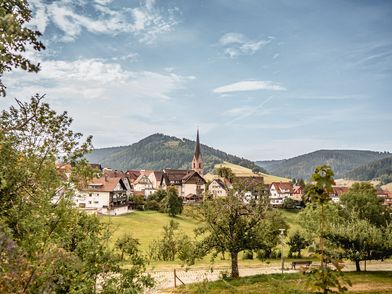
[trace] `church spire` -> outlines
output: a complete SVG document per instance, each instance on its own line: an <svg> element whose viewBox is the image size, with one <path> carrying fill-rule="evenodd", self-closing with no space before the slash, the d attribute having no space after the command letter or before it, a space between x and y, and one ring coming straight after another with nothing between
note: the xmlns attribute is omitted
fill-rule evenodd
<svg viewBox="0 0 392 294"><path fill-rule="evenodd" d="M195 152L194 156L197 158L199 158L201 155L200 146L199 133L199 129L197 129L197 134L196 141Z"/></svg>
<svg viewBox="0 0 392 294"><path fill-rule="evenodd" d="M192 170L196 171L197 172L201 175L203 175L203 163L201 151L199 135L199 129L197 129L197 133L196 142L195 151L192 162Z"/></svg>

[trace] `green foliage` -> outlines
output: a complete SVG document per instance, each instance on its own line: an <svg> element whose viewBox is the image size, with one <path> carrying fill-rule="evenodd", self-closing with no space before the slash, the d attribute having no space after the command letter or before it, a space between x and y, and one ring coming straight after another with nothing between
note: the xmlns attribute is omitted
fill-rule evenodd
<svg viewBox="0 0 392 294"><path fill-rule="evenodd" d="M343 273L340 267L336 262L334 265L337 270L334 270L328 267L322 268L313 268L304 273L307 277L306 284L307 288L317 292L315 293L343 293L348 291L347 287L343 285L346 284L351 286L351 282L349 279L345 278Z"/></svg>
<svg viewBox="0 0 392 294"><path fill-rule="evenodd" d="M4 73L10 71L14 68L19 68L31 72L38 72L39 68L39 64L35 64L22 54L29 48L38 51L45 49L44 45L37 39L41 34L40 32L32 30L26 27L27 23L31 20L31 13L26 0L8 0L0 2L0 96L6 96L5 87L1 81L1 78Z"/></svg>
<svg viewBox="0 0 392 294"><path fill-rule="evenodd" d="M310 178L308 176L312 174L316 167L326 163L333 169L337 177L344 177L347 173L356 168L376 160L379 160L387 157L391 157L391 153L383 152L364 151L354 150L320 150L292 158L283 160L265 161L256 162L257 164L266 169L271 174L291 178L295 178L297 179L302 178L306 180Z"/></svg>
<svg viewBox="0 0 392 294"><path fill-rule="evenodd" d="M356 270L360 272L360 260L382 260L392 255L392 248L388 242L391 219L391 210L384 206L382 200L376 195L375 190L371 184L367 183L356 183L350 188L349 192L345 194L340 198L341 204L339 207L339 215L335 217L334 224L329 230L327 230L325 235L328 240L340 248L340 251L336 254L341 258L347 258L356 262Z"/></svg>
<svg viewBox="0 0 392 294"><path fill-rule="evenodd" d="M153 260L168 261L172 261L177 258L182 261L188 264L194 264L194 258L195 244L189 237L179 230L179 223L175 221L171 220L168 225L164 226L163 229L164 230L162 234L161 239L155 240L150 244L149 251L150 259Z"/></svg>
<svg viewBox="0 0 392 294"><path fill-rule="evenodd" d="M158 202L158 203L162 201L167 195L166 191L162 189L160 189L156 191L152 194L148 196L148 200L154 200Z"/></svg>
<svg viewBox="0 0 392 294"><path fill-rule="evenodd" d="M345 177L350 179L357 180L366 181L375 179L379 179L383 181L383 185L387 183L392 182L392 158L389 154L389 157L373 161L366 164L360 166L354 169L345 175Z"/></svg>
<svg viewBox="0 0 392 294"><path fill-rule="evenodd" d="M376 195L376 191L373 186L369 183L354 183L348 192L344 194L340 197L340 202L344 208L343 212L347 212L349 214L352 212L356 212L359 219L364 219L377 226L384 226L392 220L389 213L390 209L383 205L383 199Z"/></svg>
<svg viewBox="0 0 392 294"><path fill-rule="evenodd" d="M300 206L301 206L301 201L297 201L291 198L286 198L283 203L282 208L287 209L294 209Z"/></svg>
<svg viewBox="0 0 392 294"><path fill-rule="evenodd" d="M93 169L89 172L86 163L79 158L91 148L91 138L81 142L82 134L73 132L70 128L72 120L66 113L58 114L50 109L49 105L41 101L42 97L34 96L30 102L18 103L18 107L12 107L7 111L3 111L0 116L0 203L0 219L1 259L0 292L29 293L90 293L95 291L98 279L102 281L103 293L109 286L119 292L149 286L152 278L144 274L144 264L142 260L137 260L136 255L131 258L132 269L121 269L117 255L107 245L109 235L107 226L102 224L96 216L89 216L74 209L71 199L74 187L94 173ZM74 175L69 179L55 169L58 157L74 166ZM59 196L55 205L51 203L55 195ZM121 279L121 283L110 283L115 278Z"/></svg>
<svg viewBox="0 0 392 294"><path fill-rule="evenodd" d="M177 190L176 188L171 186L172 187L168 187L167 192L166 198L162 200L162 204L165 212L169 214L169 216L173 217L179 214L181 214L183 207L182 198L178 196Z"/></svg>
<svg viewBox="0 0 392 294"><path fill-rule="evenodd" d="M144 210L145 201L144 199L144 195L132 195L130 198L130 200L133 204L135 209L140 210Z"/></svg>
<svg viewBox="0 0 392 294"><path fill-rule="evenodd" d="M129 146L114 147L94 150L95 151L85 156L90 162L99 163L119 170L134 169L142 169L161 170L168 167L179 169L187 169L191 168L191 161L194 153L195 145L195 141L168 136L161 134L155 134L145 138L138 142ZM202 152L205 172L213 170L215 165L226 161L252 169L257 166L251 161L232 155L226 153L202 144Z"/></svg>
<svg viewBox="0 0 392 294"><path fill-rule="evenodd" d="M144 205L145 210L153 210L158 211L162 208L161 207L160 203L155 200L147 200L145 203L145 207Z"/></svg>
<svg viewBox="0 0 392 294"><path fill-rule="evenodd" d="M214 174L215 174L226 179L227 179L231 182L233 182L235 177L235 176L231 169L227 167L219 167L214 170Z"/></svg>
<svg viewBox="0 0 392 294"><path fill-rule="evenodd" d="M306 248L306 247L310 245L310 244L297 230L290 238L288 242L286 244L290 246L289 253L289 257L292 256L293 253L298 253L297 256L299 259L301 256L301 250Z"/></svg>
<svg viewBox="0 0 392 294"><path fill-rule="evenodd" d="M205 236L197 247L199 257L211 252L215 256L225 251L230 253L231 261L231 276L235 278L239 276L238 269L238 252L245 250L254 250L266 248L270 248L276 245L278 238L280 225L285 223L278 214L268 212L268 198L263 195L259 188L247 186L247 190L240 189L236 190L230 190L227 197L204 201L199 216L203 225L196 230L196 234ZM256 201L249 203L243 201L245 191L259 191Z"/></svg>
<svg viewBox="0 0 392 294"><path fill-rule="evenodd" d="M314 205L320 209L319 228L318 234L319 240L319 245L320 266L316 268L312 268L306 272L307 276L307 284L310 289L322 292L317 293L342 293L348 289L342 285L350 282L343 279L343 274L339 264L331 258L331 254L328 254L331 248L326 248L325 237L326 231L326 223L325 206L331 199L329 195L333 191L332 186L335 183L333 178L334 174L331 168L327 165L326 165L316 167L316 169L311 178L313 183L308 186L305 198L311 203L308 205ZM328 265L328 263L332 263L336 269L331 269ZM337 292L333 289L337 288Z"/></svg>

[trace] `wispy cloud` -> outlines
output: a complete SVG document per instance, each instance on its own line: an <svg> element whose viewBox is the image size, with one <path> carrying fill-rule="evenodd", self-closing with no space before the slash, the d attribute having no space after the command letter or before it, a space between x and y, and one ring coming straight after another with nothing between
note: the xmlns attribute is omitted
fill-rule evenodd
<svg viewBox="0 0 392 294"><path fill-rule="evenodd" d="M222 36L219 41L219 44L224 47L224 54L231 58L235 58L241 55L253 55L263 47L271 42L272 38L271 36L266 40L251 40L244 35L239 33L235 33L231 32L232 33L227 33Z"/></svg>
<svg viewBox="0 0 392 294"><path fill-rule="evenodd" d="M262 90L283 91L287 89L285 88L278 83L270 81L239 81L241 82L237 82L219 87L218 87L212 90L214 91L212 92L221 94L228 93L236 92L249 91Z"/></svg>
<svg viewBox="0 0 392 294"><path fill-rule="evenodd" d="M96 0L95 3L81 1L75 2L64 0L54 2L50 4L46 4L43 0L32 0L31 3L34 13L32 24L40 31L44 33L49 23L53 23L62 33L61 41L74 41L80 34L84 30L94 33L111 34L113 35L121 33L132 33L140 42L149 44L155 41L159 35L171 31L177 23L176 16L177 8L163 9L158 8L153 0L146 0L137 7L118 10L110 8L111 0ZM84 12L89 10L89 14Z"/></svg>

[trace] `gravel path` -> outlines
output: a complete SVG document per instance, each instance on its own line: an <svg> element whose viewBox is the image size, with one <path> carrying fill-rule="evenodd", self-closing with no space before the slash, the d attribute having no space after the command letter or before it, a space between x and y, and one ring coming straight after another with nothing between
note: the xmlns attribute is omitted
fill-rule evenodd
<svg viewBox="0 0 392 294"><path fill-rule="evenodd" d="M217 267L212 271L209 269L193 269L187 270L181 269L176 269L176 273L180 280L185 284L200 282L206 279L209 281L213 281L218 280L221 276L221 272L224 271L230 272L230 267ZM156 286L153 288L144 292L149 294L156 293L169 293L164 289L174 288L174 268L173 270L157 271L151 271L150 273L156 281ZM281 269L279 265L276 264L272 265L265 265L265 264L259 267L248 267L239 269L240 276L249 276L261 274L266 274L281 273ZM388 262L367 262L367 271L377 271L381 270L388 271L392 271L392 263ZM355 271L355 264L351 263L346 263L344 270L347 271ZM284 273L294 273L299 271L289 269L285 269ZM182 285L182 283L177 279L177 286ZM361 263L361 270L365 269L363 263ZM285 267L290 266L286 262Z"/></svg>

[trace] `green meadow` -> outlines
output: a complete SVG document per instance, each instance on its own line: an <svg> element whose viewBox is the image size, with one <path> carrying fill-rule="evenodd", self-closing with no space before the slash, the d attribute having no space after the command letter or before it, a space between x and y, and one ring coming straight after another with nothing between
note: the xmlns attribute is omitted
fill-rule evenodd
<svg viewBox="0 0 392 294"><path fill-rule="evenodd" d="M279 293L302 294L310 293L305 284L304 276L300 274L271 274L269 275L258 275L249 277L245 277L234 280L221 280L213 282L205 282L186 285L175 289L170 289L170 293L182 293L186 294L197 293L209 293L214 294L227 293L250 294L256 293L261 294ZM345 278L348 278L352 282L352 287L348 287L350 293L364 293L383 294L392 293L392 272L386 272L381 271L377 272L349 272L345 274Z"/></svg>
<svg viewBox="0 0 392 294"><path fill-rule="evenodd" d="M112 233L109 246L113 246L117 239L126 234L130 234L139 241L141 250L147 254L149 246L154 239L159 239L163 232L163 226L167 225L172 219L180 224L180 231L190 236L194 235L193 230L199 225L198 221L191 217L183 215L177 216L173 218L166 214L154 211L135 211L129 214L118 216L100 216L102 222L109 223ZM288 235L299 229L298 220L298 210L291 211L281 210L281 212L290 226ZM240 253L239 265L249 267L277 263L281 261L275 259L264 261L263 262L255 258L252 260L247 259L243 260ZM161 269L167 268L171 268L180 266L180 261L172 262L153 262L150 266ZM227 255L223 261L220 256L214 260L214 266L228 267L231 263ZM193 268L198 267L206 267L211 266L211 259L208 255L203 260L197 261ZM285 248L286 255L289 248Z"/></svg>

